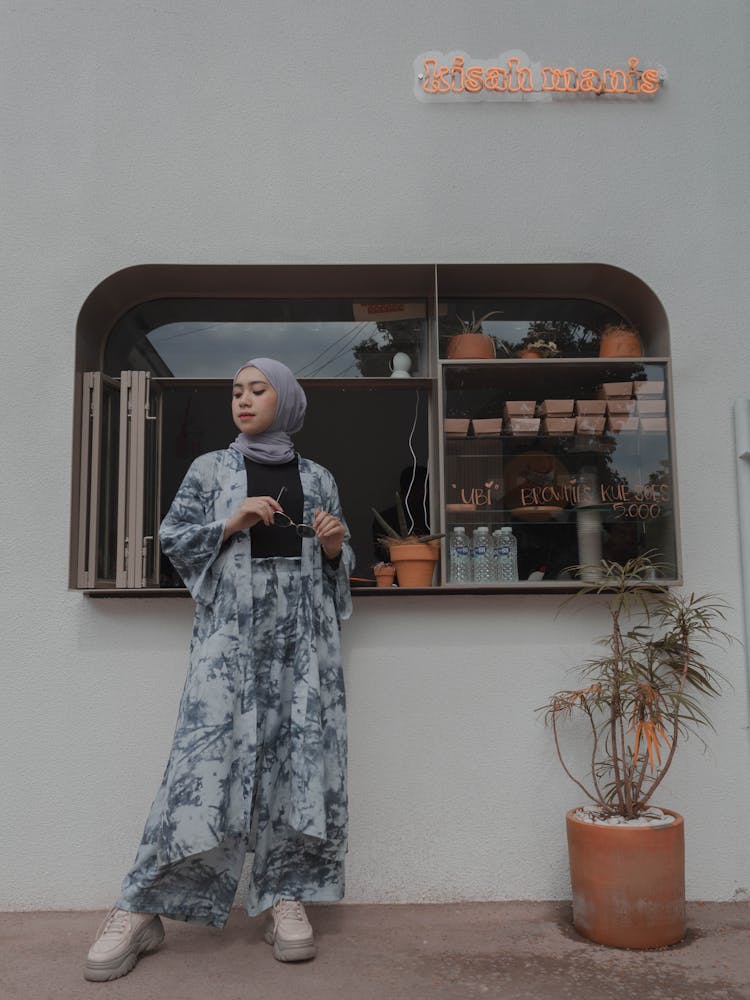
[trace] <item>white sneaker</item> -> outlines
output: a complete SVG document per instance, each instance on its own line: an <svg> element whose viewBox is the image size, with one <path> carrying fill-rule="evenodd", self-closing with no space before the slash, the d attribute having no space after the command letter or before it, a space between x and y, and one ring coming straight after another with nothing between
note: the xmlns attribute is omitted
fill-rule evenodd
<svg viewBox="0 0 750 1000"><path fill-rule="evenodd" d="M293 962L314 958L316 954L313 931L301 902L294 900L280 899L274 903L271 909L264 939L273 946L274 957L281 962Z"/></svg>
<svg viewBox="0 0 750 1000"><path fill-rule="evenodd" d="M141 955L157 950L164 937L164 928L158 915L149 913L136 913L113 907L98 930L96 938L88 953L84 974L85 979L93 981L108 981L125 975L133 969Z"/></svg>

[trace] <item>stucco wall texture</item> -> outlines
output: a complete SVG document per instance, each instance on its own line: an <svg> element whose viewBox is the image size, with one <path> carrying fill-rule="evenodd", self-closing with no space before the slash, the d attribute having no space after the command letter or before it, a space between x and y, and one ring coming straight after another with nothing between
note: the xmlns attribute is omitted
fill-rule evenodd
<svg viewBox="0 0 750 1000"><path fill-rule="evenodd" d="M602 262L630 270L653 288L665 307L671 329L685 581L689 590L721 592L733 607L729 629L743 633L731 401L750 392L748 318L747 66L750 8L743 0L532 3L365 0L258 3L9 2L2 2L3 330L0 339L3 555L0 727L0 908L99 908L110 903L132 858L165 762L186 665L192 606L187 600L91 600L67 589L74 338L78 313L87 295L108 274L139 263ZM556 899L569 895L563 816L579 795L557 766L550 735L533 711L590 649L605 620L595 609L556 618L553 597L470 596L358 601L344 637L350 717L351 842L348 863L349 901ZM733 685L715 707L707 755L696 741L683 750L660 800L686 817L688 897L717 900L750 897L748 700L744 652L736 646L721 662ZM480 59L521 48L534 61L577 66L624 65L629 55L666 68L669 82L654 100L426 105L413 97L412 60L430 49L462 49Z"/></svg>

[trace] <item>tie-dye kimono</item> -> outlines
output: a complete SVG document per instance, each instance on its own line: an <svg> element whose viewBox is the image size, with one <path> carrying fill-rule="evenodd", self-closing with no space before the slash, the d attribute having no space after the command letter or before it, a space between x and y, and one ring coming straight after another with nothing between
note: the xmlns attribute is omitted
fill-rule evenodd
<svg viewBox="0 0 750 1000"><path fill-rule="evenodd" d="M142 848L149 847L149 871L162 873L176 862L231 844L248 843L254 798L263 768L273 775L263 787L265 821L276 833L283 828L302 845L319 845L323 856L343 858L347 838L346 737L345 703L339 641L339 622L351 614L350 576L354 561L348 531L337 567L325 560L318 539L302 539L301 560L251 560L250 531L241 531L223 541L224 524L249 494L243 455L232 448L203 455L192 464L161 527L159 541L196 601L189 665L170 757L144 833ZM335 481L327 469L300 457L299 470L304 497L304 523L311 524L318 507L343 519ZM259 764L257 723L274 719L273 761ZM174 915L187 919L203 919L186 911L184 902ZM256 909L269 905L268 893L259 892ZM293 662L268 664L274 656ZM139 909L132 897L125 908ZM165 912L154 903L142 907ZM215 916L205 922L223 923Z"/></svg>

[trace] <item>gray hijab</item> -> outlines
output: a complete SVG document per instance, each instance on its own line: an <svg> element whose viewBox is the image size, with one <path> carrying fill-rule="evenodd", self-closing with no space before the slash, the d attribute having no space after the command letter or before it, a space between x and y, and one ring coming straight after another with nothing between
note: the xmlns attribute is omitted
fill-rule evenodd
<svg viewBox="0 0 750 1000"><path fill-rule="evenodd" d="M256 462L268 464L280 464L291 461L296 453L290 435L299 431L303 425L307 402L304 391L289 368L281 362L267 358L255 358L242 365L234 375L234 382L242 370L251 366L262 372L277 394L276 410L273 423L267 431L256 435L240 433L230 447L238 451L244 456Z"/></svg>

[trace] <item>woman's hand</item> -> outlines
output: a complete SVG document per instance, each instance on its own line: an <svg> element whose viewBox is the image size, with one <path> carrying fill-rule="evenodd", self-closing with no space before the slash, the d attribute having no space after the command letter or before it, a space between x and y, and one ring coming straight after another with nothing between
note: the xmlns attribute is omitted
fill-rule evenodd
<svg viewBox="0 0 750 1000"><path fill-rule="evenodd" d="M276 512L282 511L282 507L276 499L270 496L247 497L238 510L227 519L223 536L225 540L238 531L253 527L261 521L268 526L273 525L273 517Z"/></svg>
<svg viewBox="0 0 750 1000"><path fill-rule="evenodd" d="M346 532L343 523L333 515L319 509L315 513L313 526L324 553L330 559L334 559L340 554Z"/></svg>

